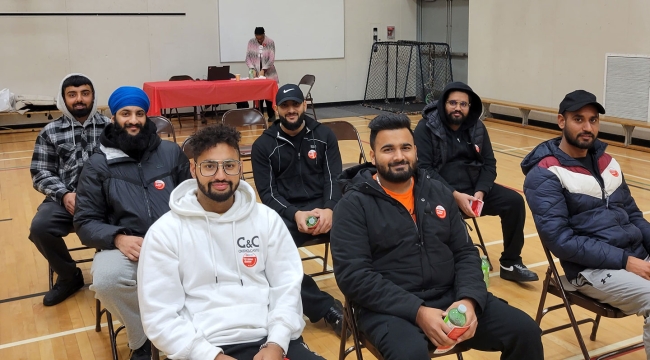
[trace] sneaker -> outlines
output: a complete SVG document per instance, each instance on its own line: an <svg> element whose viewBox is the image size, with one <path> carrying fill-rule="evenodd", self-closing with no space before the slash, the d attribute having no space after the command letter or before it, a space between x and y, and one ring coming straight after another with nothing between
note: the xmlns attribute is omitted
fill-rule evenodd
<svg viewBox="0 0 650 360"><path fill-rule="evenodd" d="M505 265L500 265L500 277L506 280L518 282L523 282L538 281L539 279L537 274L529 270L525 265L521 264L515 264L508 267L503 266Z"/></svg>
<svg viewBox="0 0 650 360"><path fill-rule="evenodd" d="M84 280L83 275L80 268L76 268L75 273L73 278L69 280L64 280L59 278L53 286L51 290L46 293L43 299L43 306L52 306L60 303L79 290L84 286Z"/></svg>
<svg viewBox="0 0 650 360"><path fill-rule="evenodd" d="M143 345L139 348L135 350L132 351L130 358L130 360L150 360L152 356L152 354L151 341L147 339Z"/></svg>
<svg viewBox="0 0 650 360"><path fill-rule="evenodd" d="M340 338L343 328L343 307L342 303L338 300L334 298L334 306L330 308L327 312L324 317L326 324L330 326Z"/></svg>

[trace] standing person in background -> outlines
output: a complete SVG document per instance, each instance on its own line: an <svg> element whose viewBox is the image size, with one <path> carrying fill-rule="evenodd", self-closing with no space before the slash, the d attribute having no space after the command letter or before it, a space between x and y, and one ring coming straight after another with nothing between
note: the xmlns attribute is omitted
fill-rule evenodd
<svg viewBox="0 0 650 360"><path fill-rule="evenodd" d="M262 76L279 82L278 76L274 65L275 57L275 45L273 40L265 36L265 31L263 27L256 27L254 32L255 36L248 43L246 57L246 64L248 68L254 70L256 76ZM263 112L263 101L266 101L266 107L269 120L270 122L275 116L272 101L267 99L268 100L260 100L260 111Z"/></svg>

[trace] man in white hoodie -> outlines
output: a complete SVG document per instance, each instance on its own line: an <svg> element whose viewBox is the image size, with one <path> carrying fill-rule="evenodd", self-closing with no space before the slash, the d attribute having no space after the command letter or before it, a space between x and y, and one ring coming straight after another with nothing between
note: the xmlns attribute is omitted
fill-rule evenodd
<svg viewBox="0 0 650 360"><path fill-rule="evenodd" d="M95 149L99 147L99 137L110 120L97 112L97 101L93 84L85 75L73 73L66 76L62 81L58 90L57 107L64 115L44 126L36 139L30 170L34 188L47 197L39 207L31 223L29 239L33 242L39 251L47 260L58 277L56 282L43 298L43 305L48 306L55 305L63 301L85 285L82 273L70 255L63 238L73 230L73 216L75 208L77 186L81 169Z"/></svg>
<svg viewBox="0 0 650 360"><path fill-rule="evenodd" d="M171 211L164 215L149 228L141 248L138 272L138 293L142 323L147 337L171 359L260 360L282 360L286 357L293 360L324 359L308 349L300 337L304 326L300 293L303 270L295 244L283 221L275 211L257 202L255 192L247 182L240 182L241 166L239 147L240 134L235 128L220 125L203 128L190 140L195 159L191 166L192 179L186 180L172 192L169 204Z"/></svg>

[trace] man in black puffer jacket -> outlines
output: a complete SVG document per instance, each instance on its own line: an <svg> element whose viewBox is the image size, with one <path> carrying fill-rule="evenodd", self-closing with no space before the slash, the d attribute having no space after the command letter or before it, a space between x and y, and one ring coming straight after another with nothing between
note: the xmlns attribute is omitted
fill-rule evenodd
<svg viewBox="0 0 650 360"><path fill-rule="evenodd" d="M363 164L344 171L339 178L345 193L335 208L331 239L335 276L340 289L357 308L359 327L386 360L429 360L429 341L436 347L456 344L446 334L451 330L443 321L446 311L462 304L467 307L466 317L470 328L457 340L470 348L485 351L502 351L502 359L544 359L540 328L528 315L488 293L482 278L478 253L469 239L458 208L450 191L425 171L417 170L416 151L408 117L401 115L380 115L369 123L372 164Z"/></svg>
<svg viewBox="0 0 650 360"><path fill-rule="evenodd" d="M504 248L500 260L500 278L512 281L522 282L538 280L538 276L526 268L520 255L524 244L525 205L522 196L513 190L495 183L496 175L496 161L486 127L480 120L482 105L480 97L468 86L461 82L454 82L446 85L440 100L427 105L423 111L423 117L414 131L415 140L420 167L428 171L431 176L441 182L451 190L460 210L468 217L476 217L471 208L470 201L484 200L483 215L499 216L501 220Z"/></svg>
<svg viewBox="0 0 650 360"><path fill-rule="evenodd" d="M129 347L134 350L130 359L149 359L151 355L150 346L142 327L138 303L136 277L140 250L144 236L151 225L161 216L169 211L169 200L172 189L185 180L191 178L188 159L177 144L161 140L156 133L156 125L146 117L150 101L141 89L130 87L120 87L109 97L109 105L113 118L113 123L107 126L100 138L100 152L94 154L84 166L78 185L74 223L77 234L83 244L101 250L95 255L91 270L93 281L91 288L102 303L126 327Z"/></svg>

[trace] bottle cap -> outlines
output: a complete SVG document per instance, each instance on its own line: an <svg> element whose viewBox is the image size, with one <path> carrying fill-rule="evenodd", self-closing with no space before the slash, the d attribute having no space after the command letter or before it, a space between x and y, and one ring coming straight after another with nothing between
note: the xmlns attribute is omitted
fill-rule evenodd
<svg viewBox="0 0 650 360"><path fill-rule="evenodd" d="M480 259L481 258L483 260L487 260L487 256L485 255L481 255Z"/></svg>
<svg viewBox="0 0 650 360"><path fill-rule="evenodd" d="M466 313L467 309L465 305L461 304L460 304L457 309L459 313L463 313L462 314Z"/></svg>

